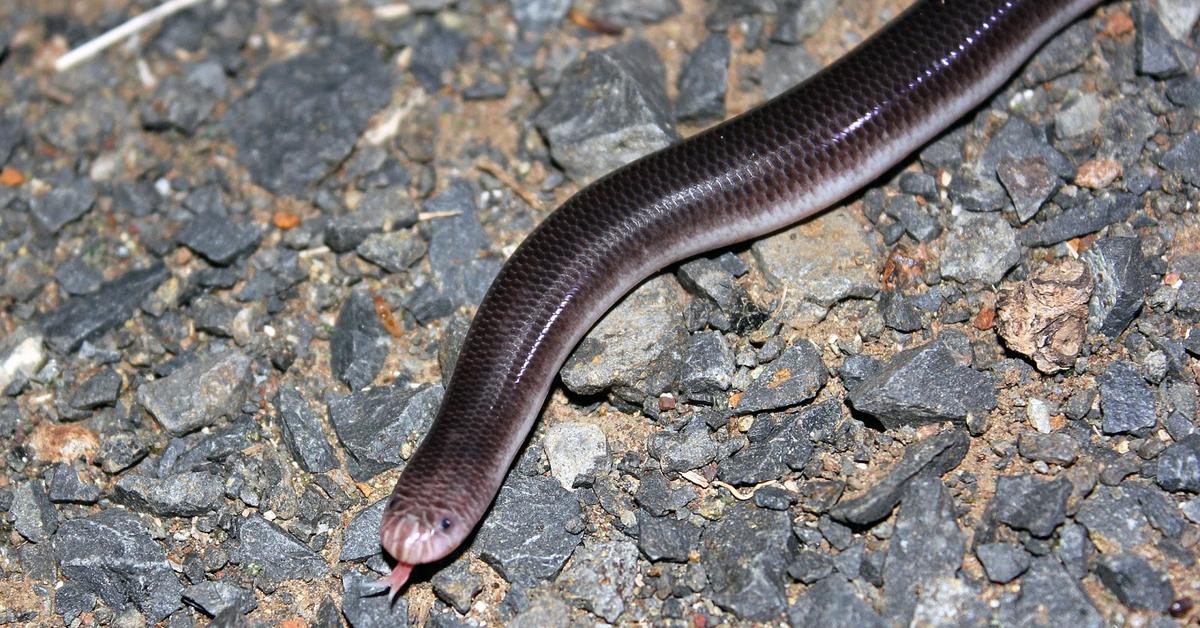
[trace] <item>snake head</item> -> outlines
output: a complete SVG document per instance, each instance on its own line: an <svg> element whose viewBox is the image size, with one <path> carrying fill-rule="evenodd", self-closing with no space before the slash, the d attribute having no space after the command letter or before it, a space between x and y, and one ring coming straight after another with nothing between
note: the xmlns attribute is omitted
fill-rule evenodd
<svg viewBox="0 0 1200 628"><path fill-rule="evenodd" d="M439 561L458 547L470 532L470 528L459 515L447 509L438 507L411 507L404 504L404 500L394 497L385 510L381 526L381 545L397 562L390 576L384 580L394 597L407 580L414 565Z"/></svg>

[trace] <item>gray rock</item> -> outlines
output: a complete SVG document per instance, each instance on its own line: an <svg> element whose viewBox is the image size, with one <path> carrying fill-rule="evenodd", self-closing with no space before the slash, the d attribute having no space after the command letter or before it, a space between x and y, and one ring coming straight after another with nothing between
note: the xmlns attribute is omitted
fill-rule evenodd
<svg viewBox="0 0 1200 628"><path fill-rule="evenodd" d="M86 340L94 339L121 325L132 316L142 302L169 274L164 266L157 264L149 268L131 271L103 285L95 293L70 299L42 319L41 324L47 344L60 353L66 354L75 350Z"/></svg>
<svg viewBox="0 0 1200 628"><path fill-rule="evenodd" d="M747 290L736 281L736 277L749 271L736 256L729 255L715 259L701 258L690 261L680 266L677 276L682 286L691 293L715 305L719 312L709 316L707 323L718 330L745 333L761 326L768 316L751 298ZM731 269L730 264L737 267Z"/></svg>
<svg viewBox="0 0 1200 628"><path fill-rule="evenodd" d="M597 177L648 153L664 147L678 139L665 90L665 71L656 50L647 41L635 39L606 49L592 52L563 71L562 80L533 121L547 139L553 159L574 179L587 180Z"/></svg>
<svg viewBox="0 0 1200 628"><path fill-rule="evenodd" d="M1200 498L1194 498L1183 502L1180 506L1180 509L1188 519L1193 523L1200 523Z"/></svg>
<svg viewBox="0 0 1200 628"><path fill-rule="evenodd" d="M459 212L453 216L434 219L430 222L431 234L428 255L431 269L441 289L441 293L454 306L479 304L500 267L500 261L493 256L484 254L491 246L490 239L484 231L476 213L476 187L464 179L452 179L446 189L426 202L422 207L426 212Z"/></svg>
<svg viewBox="0 0 1200 628"><path fill-rule="evenodd" d="M237 158L259 184L276 193L303 195L310 186L322 180L345 161L371 117L389 102L393 83L392 73L373 44L351 37L338 37L328 47L291 57L268 68L259 75L255 90L232 104L223 122L237 148Z"/></svg>
<svg viewBox="0 0 1200 628"><path fill-rule="evenodd" d="M946 189L947 195L955 207L974 213L985 212L998 212L1006 207L1006 197L1004 188L991 177L977 174L968 170L959 172L950 182Z"/></svg>
<svg viewBox="0 0 1200 628"><path fill-rule="evenodd" d="M573 489L577 476L593 474L607 469L609 464L607 441L604 432L594 424L579 422L564 422L552 424L547 430L542 444L550 465L552 474L565 489Z"/></svg>
<svg viewBox="0 0 1200 628"><path fill-rule="evenodd" d="M763 95L765 99L774 98L808 78L821 69L820 65L809 55L804 47L773 43L769 43L766 47L762 70Z"/></svg>
<svg viewBox="0 0 1200 628"><path fill-rule="evenodd" d="M343 574L341 578L343 593L341 599L341 610L350 626L357 628L387 628L409 625L407 597L400 597L393 602L388 595L382 594L377 584L378 578L367 576L351 571ZM338 617L339 627L341 622Z"/></svg>
<svg viewBox="0 0 1200 628"><path fill-rule="evenodd" d="M179 242L214 264L220 266L225 266L252 253L259 244L262 234L258 227L234 220L224 213L213 211L205 211L198 214L183 227L176 236Z"/></svg>
<svg viewBox="0 0 1200 628"><path fill-rule="evenodd" d="M762 429L759 424L768 426L765 437L755 439L746 447L733 456L718 463L717 474L723 481L736 485L751 485L780 477L790 469L797 470L803 469L811 457L814 448L809 435L814 427L812 419L807 420L803 417L798 417L793 421L787 416L781 421L774 421L771 417L765 415L755 418L755 430Z"/></svg>
<svg viewBox="0 0 1200 628"><path fill-rule="evenodd" d="M820 320L834 304L850 298L870 298L879 290L878 277L873 269L876 257L874 235L860 225L849 212L826 212L791 228L754 242L751 249L757 263L771 287L785 295L779 317L785 319L801 315L814 320Z"/></svg>
<svg viewBox="0 0 1200 628"><path fill-rule="evenodd" d="M1062 477L1046 481L1040 480L1031 474L998 477L995 494L988 508L993 519L1014 529L1026 531L1038 538L1048 538L1066 518L1066 503L1072 489L1070 482Z"/></svg>
<svg viewBox="0 0 1200 628"><path fill-rule="evenodd" d="M786 571L798 548L788 513L755 508L743 501L727 508L723 517L706 528L701 539L701 561L709 576L709 589L714 603L745 620L758 621L772 620L781 615L787 606Z"/></svg>
<svg viewBox="0 0 1200 628"><path fill-rule="evenodd" d="M653 434L649 444L649 454L660 462L663 472L676 472L694 469L713 461L718 453L718 448L711 438L707 427L703 421L696 421L686 426L679 432L660 431Z"/></svg>
<svg viewBox="0 0 1200 628"><path fill-rule="evenodd" d="M223 502L224 492L224 483L221 477L206 472L187 472L160 479L136 475L126 475L117 482L114 495L116 500L134 510L164 516L188 517L202 515L216 510Z"/></svg>
<svg viewBox="0 0 1200 628"><path fill-rule="evenodd" d="M1157 5L1157 11L1161 17L1161 21L1166 30L1177 40L1185 41L1187 36L1200 18L1200 6L1188 0L1158 0Z"/></svg>
<svg viewBox="0 0 1200 628"><path fill-rule="evenodd" d="M833 574L834 564L830 557L825 554L812 550L801 550L788 567L788 573L791 578L804 584L810 584L826 578Z"/></svg>
<svg viewBox="0 0 1200 628"><path fill-rule="evenodd" d="M490 513L481 526L472 547L479 552L480 557L511 583L526 587L554 578L580 542L580 536L567 531L582 515L577 499L552 478L512 473L501 488Z"/></svg>
<svg viewBox="0 0 1200 628"><path fill-rule="evenodd" d="M325 228L325 242L334 251L340 253L349 251L361 246L372 236L379 238L394 230L409 227L416 223L418 216L418 211L407 190L400 186L392 186L383 188L373 188L367 191L352 212L330 219Z"/></svg>
<svg viewBox="0 0 1200 628"><path fill-rule="evenodd" d="M978 282L988 284L997 284L1020 259L1022 250L1017 240L1017 233L1002 216L995 214L962 213L953 218L943 244L940 260L940 270L943 277L966 283Z"/></svg>
<svg viewBox="0 0 1200 628"><path fill-rule="evenodd" d="M904 494L909 484L923 473L939 477L958 466L965 456L971 439L961 430L948 430L907 447L901 460L888 471L887 475L859 497L839 503L829 513L833 519L858 526L871 525L887 517Z"/></svg>
<svg viewBox="0 0 1200 628"><path fill-rule="evenodd" d="M95 186L86 178L78 177L70 173L61 173L48 191L43 194L32 197L29 202L29 210L32 217L40 228L50 234L56 233L65 225L81 217L92 209L95 204L97 193Z"/></svg>
<svg viewBox="0 0 1200 628"><path fill-rule="evenodd" d="M720 332L697 332L690 336L683 353L681 384L684 392L689 398L703 401L715 399L721 393L729 388L735 366L733 352Z"/></svg>
<svg viewBox="0 0 1200 628"><path fill-rule="evenodd" d="M1068 101L1055 116L1055 136L1060 139L1077 137L1089 133L1097 132L1100 128L1102 109L1103 104L1098 94L1089 92L1080 95Z"/></svg>
<svg viewBox="0 0 1200 628"><path fill-rule="evenodd" d="M69 503L92 504L98 500L100 495L100 488L91 483L82 481L76 471L69 465L60 463L54 466L50 481L49 491L48 495L51 502L58 503Z"/></svg>
<svg viewBox="0 0 1200 628"><path fill-rule="evenodd" d="M1022 457L1034 461L1041 461L1051 464L1066 466L1073 464L1078 457L1081 448L1079 443L1072 438L1062 433L1044 434L1026 431L1021 433L1018 439L1018 451Z"/></svg>
<svg viewBox="0 0 1200 628"><path fill-rule="evenodd" d="M961 565L966 538L956 522L954 499L938 477L921 476L910 483L904 493L883 571L884 591L884 607L888 616L906 624L916 608L918 592L939 578L953 576Z"/></svg>
<svg viewBox="0 0 1200 628"><path fill-rule="evenodd" d="M638 548L626 541L606 541L586 544L577 549L571 564L558 578L558 583L569 597L579 600L584 607L607 622L615 623L625 609L625 600L630 598L635 590L638 571Z"/></svg>
<svg viewBox="0 0 1200 628"><path fill-rule="evenodd" d="M1025 160L1009 159L1002 159L997 166L997 174L1001 183L1009 195L1019 219L1024 223L1036 215L1042 206L1060 187L1061 181L1039 155Z"/></svg>
<svg viewBox="0 0 1200 628"><path fill-rule="evenodd" d="M1148 262L1142 255L1140 237L1106 237L1095 242L1082 256L1093 274L1095 288L1089 306L1089 330L1098 331L1111 338L1119 336L1136 316L1141 309L1145 295L1152 290L1155 282Z"/></svg>
<svg viewBox="0 0 1200 628"><path fill-rule="evenodd" d="M1163 154L1160 160L1160 165L1169 172L1176 174L1183 180L1194 186L1200 187L1200 133L1190 132L1177 141L1174 146Z"/></svg>
<svg viewBox="0 0 1200 628"><path fill-rule="evenodd" d="M111 368L105 367L88 377L72 394L69 402L72 408L83 410L90 410L114 404L117 399L123 383L121 375Z"/></svg>
<svg viewBox="0 0 1200 628"><path fill-rule="evenodd" d="M1022 75L1027 85L1032 86L1042 85L1076 70L1087 60L1090 50L1090 45L1095 36L1094 28L1085 22L1078 22L1046 44L1026 65Z"/></svg>
<svg viewBox="0 0 1200 628"><path fill-rule="evenodd" d="M595 10L593 15L609 23L622 26L632 26L639 23L657 23L681 12L681 7L678 0L605 0Z"/></svg>
<svg viewBox="0 0 1200 628"><path fill-rule="evenodd" d="M374 233L369 235L357 246L356 251L360 256L393 274L403 272L424 257L428 249L427 243L411 230L401 230L385 233Z"/></svg>
<svg viewBox="0 0 1200 628"><path fill-rule="evenodd" d="M247 614L257 608L258 604L253 591L222 580L202 582L185 588L182 593L182 599L210 617L215 617L232 608L242 615Z"/></svg>
<svg viewBox="0 0 1200 628"><path fill-rule="evenodd" d="M380 555L382 551L379 534L384 512L390 496L379 500L358 512L350 521L345 530L342 547L338 561L356 561Z"/></svg>
<svg viewBox="0 0 1200 628"><path fill-rule="evenodd" d="M1168 447L1158 457L1155 468L1155 478L1159 486L1165 490L1176 492L1185 491L1193 493L1200 493L1200 434L1194 433Z"/></svg>
<svg viewBox="0 0 1200 628"><path fill-rule="evenodd" d="M33 543L41 543L49 541L59 527L58 514L48 496L41 480L33 479L19 484L13 492L11 506L7 509L13 520L13 527L23 538Z"/></svg>
<svg viewBox="0 0 1200 628"><path fill-rule="evenodd" d="M1100 389L1100 402L1103 413L1102 431L1106 434L1133 433L1143 433L1155 427L1157 420L1154 390L1144 381L1135 366L1124 360L1117 360L1110 364L1103 374L1096 379Z"/></svg>
<svg viewBox="0 0 1200 628"><path fill-rule="evenodd" d="M523 32L543 32L551 29L562 21L571 5L570 0L509 0L508 3L511 8L514 19Z"/></svg>
<svg viewBox="0 0 1200 628"><path fill-rule="evenodd" d="M354 392L370 385L383 366L390 349L390 337L376 314L373 297L365 290L355 290L350 296L339 311L330 340L329 352L330 368L334 375Z"/></svg>
<svg viewBox="0 0 1200 628"><path fill-rule="evenodd" d="M59 265L54 272L54 278L65 292L73 296L89 294L98 290L103 281L103 274L99 271L78 258L72 258Z"/></svg>
<svg viewBox="0 0 1200 628"><path fill-rule="evenodd" d="M636 514L638 527L638 549L652 562L662 561L684 563L688 561L690 553L698 547L701 529L686 520L681 520L670 517L655 517L640 509Z"/></svg>
<svg viewBox="0 0 1200 628"><path fill-rule="evenodd" d="M309 580L322 577L329 573L329 567L322 556L313 551L279 526L255 514L243 521L238 531L237 558L243 565L252 564L260 568L265 576L276 581L299 579Z"/></svg>
<svg viewBox="0 0 1200 628"><path fill-rule="evenodd" d="M682 305L681 291L670 276L659 276L645 283L626 297L597 323L568 358L560 372L564 385L576 394L593 395L610 390L623 399L639 405L647 398L652 399L671 388L678 377L680 362L686 337L680 312Z"/></svg>
<svg viewBox="0 0 1200 628"><path fill-rule="evenodd" d="M1066 625L1088 628L1101 628L1105 622L1077 581L1052 557L1038 557L1021 580L1020 594L1014 599L1009 598L1002 601L997 615L998 625L1027 626L1043 626Z"/></svg>
<svg viewBox="0 0 1200 628"><path fill-rule="evenodd" d="M1176 52L1173 39L1160 20L1156 12L1148 8L1142 2L1134 5L1134 17L1137 25L1136 38L1137 69L1139 73L1157 78L1165 78L1185 72L1185 67Z"/></svg>
<svg viewBox="0 0 1200 628"><path fill-rule="evenodd" d="M691 52L685 60L678 79L678 96L676 102L676 118L681 121L711 122L725 118L725 99L730 51L729 37L722 33L712 33Z"/></svg>
<svg viewBox="0 0 1200 628"><path fill-rule="evenodd" d="M853 626L861 628L881 628L888 625L856 589L855 585L840 576L835 576L820 580L808 588L788 610L788 616L791 626Z"/></svg>
<svg viewBox="0 0 1200 628"><path fill-rule="evenodd" d="M1019 546L1011 543L988 543L975 546L975 552L986 573L989 580L998 584L1005 584L1015 579L1028 570L1032 562L1031 556Z"/></svg>
<svg viewBox="0 0 1200 628"><path fill-rule="evenodd" d="M100 598L111 608L119 612L134 605L150 622L159 622L181 607L182 587L168 561L165 553L136 515L119 509L108 509L89 516L65 521L53 538L54 554L61 573L69 583Z"/></svg>
<svg viewBox="0 0 1200 628"><path fill-rule="evenodd" d="M1095 568L1096 573L1102 583L1125 605L1134 609L1143 609L1161 613L1166 611L1175 598L1175 592L1167 575L1154 567L1145 559L1131 552L1100 557Z"/></svg>
<svg viewBox="0 0 1200 628"><path fill-rule="evenodd" d="M1127 492L1123 488L1101 485L1083 501L1075 515L1075 520L1086 528L1090 540L1100 547L1114 548L1118 551L1129 551L1150 540L1153 534L1149 522L1135 496Z"/></svg>
<svg viewBox="0 0 1200 628"><path fill-rule="evenodd" d="M1022 245L1029 247L1038 247L1049 246L1098 231L1104 227L1124 220L1140 207L1139 197L1127 194L1105 195L1093 200L1068 208L1060 214L1043 222L1031 222L1021 230L1018 240Z"/></svg>
<svg viewBox="0 0 1200 628"><path fill-rule="evenodd" d="M301 468L311 473L322 473L337 467L338 462L326 437L320 422L313 412L307 401L296 389L282 387L274 401L274 405L278 413L277 418L285 445Z"/></svg>
<svg viewBox="0 0 1200 628"><path fill-rule="evenodd" d="M483 578L479 575L469 571L470 559L469 554L464 554L459 558L455 560L448 566L439 570L430 580L435 594L442 600L454 607L459 613L467 614L471 607L471 602L483 587Z"/></svg>
<svg viewBox="0 0 1200 628"><path fill-rule="evenodd" d="M908 424L922 424L949 421L965 423L969 416L984 416L996 405L995 376L971 369L969 348L963 346L960 336L944 333L935 341L897 353L877 374L866 379L849 395L848 400L856 410L874 416L888 429Z"/></svg>
<svg viewBox="0 0 1200 628"><path fill-rule="evenodd" d="M1005 159L1025 160L1040 157L1054 174L1065 180L1074 179L1075 168L1071 161L1051 145L1044 130L1035 126L1024 118L1014 115L991 137L983 153L976 162L975 172L981 179L993 180L998 164ZM1088 40L1092 39L1089 32Z"/></svg>
<svg viewBox="0 0 1200 628"><path fill-rule="evenodd" d="M136 392L137 401L166 429L173 434L184 434L214 423L222 416L233 416L239 411L252 383L251 359L236 349L210 354L185 365L164 378L142 384Z"/></svg>
<svg viewBox="0 0 1200 628"><path fill-rule="evenodd" d="M104 439L101 444L99 459L102 471L111 474L118 473L132 466L142 460L148 453L148 448L137 436L131 433L118 433Z"/></svg>
<svg viewBox="0 0 1200 628"><path fill-rule="evenodd" d="M203 85L180 76L172 75L166 77L157 87L148 102L144 102L140 108L140 116L143 127L151 131L160 131L175 130L185 135L193 135L209 117L218 100L218 95Z"/></svg>
<svg viewBox="0 0 1200 628"><path fill-rule="evenodd" d="M436 93L445 85L446 75L454 70L461 60L469 42L467 36L458 29L439 20L429 20L424 22L424 29L412 45L413 54L409 70L427 92Z"/></svg>
<svg viewBox="0 0 1200 628"><path fill-rule="evenodd" d="M424 385L413 390L401 383L391 386L365 390L328 401L328 416L339 442L347 454L348 471L356 481L365 481L384 471L403 464L402 452L411 449L428 430L444 393L441 385Z"/></svg>
<svg viewBox="0 0 1200 628"><path fill-rule="evenodd" d="M784 351L782 355L770 363L747 388L744 394L730 410L739 414L749 414L798 405L813 398L824 386L828 379L828 370L821 358L820 352L809 340L801 340Z"/></svg>

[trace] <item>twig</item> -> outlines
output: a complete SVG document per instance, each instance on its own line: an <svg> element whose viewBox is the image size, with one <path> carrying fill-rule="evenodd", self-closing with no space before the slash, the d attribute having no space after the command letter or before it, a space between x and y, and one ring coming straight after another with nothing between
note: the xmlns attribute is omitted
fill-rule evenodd
<svg viewBox="0 0 1200 628"><path fill-rule="evenodd" d="M542 207L540 200L534 195L523 187L520 183L507 172L489 159L481 158L475 165L479 169L493 176L519 196L532 208L540 211Z"/></svg>
<svg viewBox="0 0 1200 628"><path fill-rule="evenodd" d="M423 211L418 213L418 221L423 222L439 218L445 218L459 216L462 212L458 210L446 210L444 211Z"/></svg>
<svg viewBox="0 0 1200 628"><path fill-rule="evenodd" d="M199 3L203 0L169 0L157 7L134 17L112 29L64 54L55 61L54 67L57 72L64 72L89 59L107 48L173 14Z"/></svg>

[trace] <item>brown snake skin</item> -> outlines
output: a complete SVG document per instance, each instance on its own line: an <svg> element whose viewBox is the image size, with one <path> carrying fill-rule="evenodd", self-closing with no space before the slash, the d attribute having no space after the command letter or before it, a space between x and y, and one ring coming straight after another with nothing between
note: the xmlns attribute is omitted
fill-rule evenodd
<svg viewBox="0 0 1200 628"><path fill-rule="evenodd" d="M470 328L432 428L403 471L385 511L381 532L382 546L399 562L387 582L396 594L414 565L446 557L467 537L488 509L540 410L558 369L576 343L614 302L648 276L681 259L778 230L827 207L878 177L988 97L1048 38L1099 0L920 0L874 36L823 71L771 101L686 140L626 165L583 189L546 218L507 260L482 302Z"/></svg>

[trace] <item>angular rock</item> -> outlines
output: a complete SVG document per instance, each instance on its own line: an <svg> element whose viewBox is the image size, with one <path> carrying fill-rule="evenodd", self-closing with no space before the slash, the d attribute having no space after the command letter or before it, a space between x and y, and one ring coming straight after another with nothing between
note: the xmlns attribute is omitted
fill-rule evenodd
<svg viewBox="0 0 1200 628"><path fill-rule="evenodd" d="M100 495L100 489L93 484L81 480L77 472L69 465L60 463L54 466L51 478L48 496L51 502L60 503L69 503L92 504L98 500Z"/></svg>
<svg viewBox="0 0 1200 628"><path fill-rule="evenodd" d="M482 588L483 584L482 577L469 571L470 562L469 555L465 554L461 557L453 561L448 567L438 570L431 580L434 591L438 598L453 606L459 613L466 614L470 611L472 601Z"/></svg>
<svg viewBox="0 0 1200 628"><path fill-rule="evenodd" d="M42 319L41 324L47 344L60 353L66 354L75 350L86 340L94 339L108 331L121 325L134 314L141 303L169 274L164 266L157 264L149 268L131 271L103 285L95 293L70 299Z"/></svg>
<svg viewBox="0 0 1200 628"><path fill-rule="evenodd" d="M1110 364L1103 374L1096 379L1100 389L1100 402L1103 413L1102 431L1106 434L1133 433L1141 433L1154 428L1157 422L1157 417L1154 392L1138 372L1135 366L1124 360L1117 360Z"/></svg>
<svg viewBox="0 0 1200 628"><path fill-rule="evenodd" d="M390 338L376 314L373 297L364 290L355 290L345 302L338 314L330 341L330 368L334 375L353 391L359 390L369 385L381 369L390 349Z"/></svg>
<svg viewBox="0 0 1200 628"><path fill-rule="evenodd" d="M343 574L341 578L343 593L341 599L341 610L350 626L357 628L383 628L408 625L408 598L402 595L393 602L388 595L381 594L377 576L367 576L351 571ZM342 619L335 616L339 627Z"/></svg>
<svg viewBox="0 0 1200 628"><path fill-rule="evenodd" d="M50 234L56 233L65 225L81 217L92 209L95 204L97 193L95 186L87 178L78 178L69 173L64 173L56 184L43 194L30 198L29 209L31 215L41 229Z"/></svg>
<svg viewBox="0 0 1200 628"><path fill-rule="evenodd" d="M665 71L656 50L647 41L635 39L603 50L595 51L563 70L562 81L532 120L547 139L553 159L575 180L590 180L678 140L665 91Z"/></svg>
<svg viewBox="0 0 1200 628"><path fill-rule="evenodd" d="M1141 207L1139 197L1129 194L1105 195L1091 201L1086 201L1064 211L1060 214L1043 222L1032 222L1023 227L1018 237L1018 243L1028 247L1038 247L1049 246L1098 231L1104 227L1124 220Z"/></svg>
<svg viewBox="0 0 1200 628"><path fill-rule="evenodd" d="M977 371L969 366L971 357L956 337L944 332L938 339L927 344L902 351L894 356L881 371L865 380L849 395L848 400L855 410L874 416L887 428L950 421L965 423L970 416L984 416L997 404L994 375Z"/></svg>
<svg viewBox="0 0 1200 628"><path fill-rule="evenodd" d="M765 437L757 438L735 455L718 463L717 474L723 481L736 485L752 485L780 477L790 469L795 470L803 469L810 459L814 449L810 434L814 427L813 420L801 416L792 421L787 418L770 426ZM766 415L757 418L755 422L765 425L775 423Z"/></svg>
<svg viewBox="0 0 1200 628"><path fill-rule="evenodd" d="M181 607L180 599L183 588L168 561L165 553L136 515L119 509L108 509L89 516L64 522L53 538L54 553L60 571L67 581L99 597L111 608L119 612L133 605L151 622L159 622Z"/></svg>
<svg viewBox="0 0 1200 628"><path fill-rule="evenodd" d="M1032 565L1021 581L1020 594L1013 600L1004 600L997 615L999 625L1025 626L1030 625L1067 625L1084 628L1100 628L1106 624L1080 585L1054 557L1039 557L1034 560Z"/></svg>
<svg viewBox="0 0 1200 628"><path fill-rule="evenodd" d="M683 353L681 384L684 392L691 398L701 401L711 399L729 388L735 366L733 352L721 332L699 332L690 336Z"/></svg>
<svg viewBox="0 0 1200 628"><path fill-rule="evenodd" d="M166 377L142 384L136 392L137 401L166 429L173 434L184 434L214 423L222 416L233 416L240 411L241 405L251 385L253 377L250 358L236 349L205 356L178 369Z"/></svg>
<svg viewBox="0 0 1200 628"><path fill-rule="evenodd" d="M959 430L948 430L907 447L901 460L889 470L882 480L876 483L864 495L838 503L829 513L833 519L857 526L869 526L887 517L904 494L909 484L923 473L938 477L957 467L965 456L970 443L970 436Z"/></svg>
<svg viewBox="0 0 1200 628"><path fill-rule="evenodd" d="M652 562L666 561L683 563L688 561L691 552L698 547L701 529L685 520L679 520L672 517L655 517L640 509L636 514L638 529L638 549Z"/></svg>
<svg viewBox="0 0 1200 628"><path fill-rule="evenodd" d="M1145 559L1135 554L1125 553L1114 555L1102 556L1097 562L1095 570L1101 582L1125 605L1134 609L1143 609L1161 613L1166 611L1175 598L1175 592L1167 575L1154 567Z"/></svg>
<svg viewBox="0 0 1200 628"><path fill-rule="evenodd" d="M257 565L268 578L277 581L296 579L310 580L328 575L329 567L322 556L313 551L279 526L255 514L244 520L238 531L238 557L241 563Z"/></svg>
<svg viewBox="0 0 1200 628"><path fill-rule="evenodd" d="M607 441L604 432L598 427L592 424L580 422L556 423L548 428L542 445L551 467L551 474L567 489L572 489L578 476L593 474L598 471L606 470L609 465Z"/></svg>
<svg viewBox="0 0 1200 628"><path fill-rule="evenodd" d="M975 546L975 552L986 573L989 580L998 584L1005 584L1012 581L1026 571L1032 563L1030 555L1017 545L1009 543L988 543Z"/></svg>
<svg viewBox="0 0 1200 628"><path fill-rule="evenodd" d="M631 597L636 587L636 578L638 574L638 550L633 544L625 541L609 541L586 544L577 550L571 565L558 577L558 582L568 596L580 600L585 608L609 623L614 623L625 609L625 600Z"/></svg>
<svg viewBox="0 0 1200 628"><path fill-rule="evenodd" d="M262 234L256 226L233 220L227 215L213 211L206 211L197 215L183 227L177 235L178 241L217 266L228 266L239 258L247 256L257 248Z"/></svg>
<svg viewBox="0 0 1200 628"><path fill-rule="evenodd" d="M231 608L241 615L247 614L257 608L258 604L253 591L238 586L228 582L219 580L202 582L185 588L182 593L182 599L210 617L221 615Z"/></svg>
<svg viewBox="0 0 1200 628"><path fill-rule="evenodd" d="M411 451L428 430L443 395L442 385L424 385L413 390L401 382L391 386L365 390L328 401L328 416L339 442L347 454L348 470L356 481L365 481L384 471L404 463L403 451Z"/></svg>
<svg viewBox="0 0 1200 628"><path fill-rule="evenodd" d="M1156 462L1155 479L1159 486L1165 490L1176 492L1184 491L1194 493L1200 493L1200 433L1193 433L1170 446L1160 454Z"/></svg>
<svg viewBox="0 0 1200 628"><path fill-rule="evenodd" d="M458 212L453 216L438 218L432 221L428 255L431 269L441 289L441 294L454 306L479 304L500 267L500 260L484 253L490 249L491 242L479 221L476 211L477 190L473 184L463 179L452 179L445 190L428 200L423 206L425 212Z"/></svg>
<svg viewBox="0 0 1200 628"><path fill-rule="evenodd" d="M883 572L884 590L884 607L888 616L906 623L915 610L918 592L938 578L952 576L956 573L962 562L966 538L956 521L954 499L938 477L921 476L910 483L904 493Z"/></svg>
<svg viewBox="0 0 1200 628"><path fill-rule="evenodd" d="M1079 507L1074 519L1086 528L1089 540L1103 553L1112 554L1131 550L1149 541L1153 534L1149 522L1135 496L1121 487L1103 486L1098 487Z"/></svg>
<svg viewBox="0 0 1200 628"><path fill-rule="evenodd" d="M678 79L678 95L675 108L677 119L681 121L711 122L722 119L725 115L725 98L730 52L730 43L728 37L722 33L712 33L693 50L685 60Z"/></svg>
<svg viewBox="0 0 1200 628"><path fill-rule="evenodd" d="M940 260L940 270L943 277L964 283L976 282L995 285L1021 258L1021 248L1017 240L1017 232L998 214L962 213L952 221L943 245Z"/></svg>
<svg viewBox="0 0 1200 628"><path fill-rule="evenodd" d="M111 405L116 402L123 383L121 375L111 368L105 367L86 379L71 395L70 404L73 408L81 410L91 410L105 406Z"/></svg>
<svg viewBox="0 0 1200 628"><path fill-rule="evenodd" d="M274 400L274 405L278 413L277 417L284 443L302 469L311 473L322 473L338 466L338 462L317 418L306 400L297 390L290 388L282 388Z"/></svg>
<svg viewBox="0 0 1200 628"><path fill-rule="evenodd" d="M13 528L26 540L33 543L41 543L49 541L59 527L59 516L48 496L42 481L34 479L22 483L13 491L11 505L7 510L13 519Z"/></svg>
<svg viewBox="0 0 1200 628"><path fill-rule="evenodd" d="M691 470L702 466L712 461L718 455L718 448L711 438L707 426L701 421L696 421L684 427L679 433L665 431L657 432L652 435L649 445L649 454L661 463L663 472L674 472Z"/></svg>
<svg viewBox="0 0 1200 628"><path fill-rule="evenodd" d="M739 414L749 414L798 405L813 398L824 386L828 379L828 371L821 357L820 351L808 340L801 340L785 350L763 370L738 400L730 402L731 410Z"/></svg>
<svg viewBox="0 0 1200 628"><path fill-rule="evenodd" d="M997 481L995 495L988 507L994 520L1005 524L1012 528L1027 531L1037 538L1048 538L1066 518L1066 503L1072 489L1070 482L1061 477L1043 482L1032 475L1001 476Z"/></svg>
<svg viewBox="0 0 1200 628"><path fill-rule="evenodd" d="M1153 288L1154 281L1148 262L1142 255L1140 238L1110 237L1096 241L1083 256L1094 276L1096 289L1089 304L1090 316L1089 328L1114 338L1122 333L1141 309L1144 298Z"/></svg>
<svg viewBox="0 0 1200 628"><path fill-rule="evenodd" d="M371 117L389 102L393 83L391 72L374 45L352 37L337 37L329 47L291 57L268 68L259 75L254 90L230 106L223 122L237 148L237 158L260 185L276 193L303 195L310 186L322 180L345 161Z"/></svg>
<svg viewBox="0 0 1200 628"><path fill-rule="evenodd" d="M1035 157L1027 160L1002 159L997 167L997 173L1001 183L1008 193L1019 219L1024 223L1036 215L1042 206L1060 188L1061 182L1041 157Z"/></svg>
<svg viewBox="0 0 1200 628"><path fill-rule="evenodd" d="M501 488L489 515L484 521L471 547L479 552L480 557L510 582L525 587L531 587L555 577L581 540L580 535L567 531L582 515L577 499L552 478L512 473Z"/></svg>
<svg viewBox="0 0 1200 628"><path fill-rule="evenodd" d="M796 538L792 533L790 518L787 513L756 508L742 501L726 509L724 517L706 527L701 539L701 559L709 577L709 588L714 603L745 620L758 621L772 620L781 614L787 606L786 571L797 550Z"/></svg>
<svg viewBox="0 0 1200 628"><path fill-rule="evenodd" d="M382 550L380 543L380 527L382 523L384 510L391 496L379 500L355 514L345 529L342 547L338 560L343 561L356 561L376 556L380 554Z"/></svg>
<svg viewBox="0 0 1200 628"><path fill-rule="evenodd" d="M788 610L788 616L792 626L853 626L861 628L881 628L888 625L868 602L864 601L862 594L857 593L854 585L841 576L835 576L820 580L807 589Z"/></svg>

